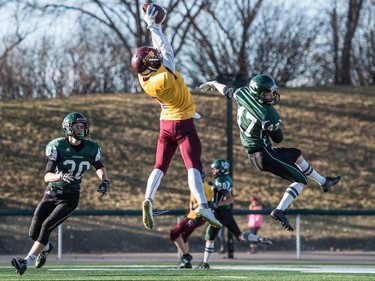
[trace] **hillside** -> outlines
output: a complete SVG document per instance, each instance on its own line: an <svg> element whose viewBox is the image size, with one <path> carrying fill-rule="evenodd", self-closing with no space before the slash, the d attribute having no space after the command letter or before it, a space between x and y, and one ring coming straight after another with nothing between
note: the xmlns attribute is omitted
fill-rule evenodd
<svg viewBox="0 0 375 281"><path fill-rule="evenodd" d="M0 191L0 209L34 209L41 197L45 187L43 179L46 160L43 149L51 139L62 136L61 123L64 116L71 111L81 111L90 121L90 138L101 145L104 155L103 160L108 170L111 182L110 195L100 201L95 191L99 181L92 170L84 177L83 188L79 209L139 209L142 200L148 175L153 168L154 156L159 126L159 104L144 94L95 95L75 96L64 99L42 100L22 100L7 102L0 102L0 117L2 127L0 133ZM375 88L357 88L344 87L340 88L281 90L281 103L276 106L283 119L284 142L282 146L296 146L302 150L306 159L323 175L342 174L342 180L333 193L327 194L322 193L318 185L312 181L299 198L292 204L291 208L346 209L372 209L375 196L375 185L373 179L375 167L375 132L372 128L375 120ZM234 175L236 208L247 208L250 195L256 195L262 199L266 207L273 207L277 205L288 183L272 175L258 172L250 164L240 144L237 125L233 123L234 155ZM217 157L226 157L226 100L217 93L203 94L194 92L197 110L204 117L195 124L202 140L203 150L202 160L208 172L210 163ZM180 154L177 153L164 180L155 197L155 208L182 209L186 207L189 193L186 174ZM233 104L233 120L235 120L236 105Z"/></svg>

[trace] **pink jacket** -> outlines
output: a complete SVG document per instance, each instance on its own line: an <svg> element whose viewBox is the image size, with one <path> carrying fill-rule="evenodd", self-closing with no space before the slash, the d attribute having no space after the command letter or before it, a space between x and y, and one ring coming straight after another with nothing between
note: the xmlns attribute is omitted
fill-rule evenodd
<svg viewBox="0 0 375 281"><path fill-rule="evenodd" d="M263 219L263 215L261 214L251 214L247 215L247 223L248 227L254 228L255 227L259 227L259 229L262 225ZM252 210L261 210L264 208L260 205L258 206L254 206L251 208L248 209Z"/></svg>

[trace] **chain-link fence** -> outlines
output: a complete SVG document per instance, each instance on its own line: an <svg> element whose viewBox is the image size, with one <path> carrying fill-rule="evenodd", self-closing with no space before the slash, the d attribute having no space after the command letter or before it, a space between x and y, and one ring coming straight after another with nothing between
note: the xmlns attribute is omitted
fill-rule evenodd
<svg viewBox="0 0 375 281"><path fill-rule="evenodd" d="M59 254L88 253L109 253L176 252L175 244L169 239L169 231L183 215L183 211L175 210L165 215L155 216L156 226L154 230L148 230L143 226L141 211L77 211L61 225L60 230L56 229L51 236L50 241L59 246ZM264 221L263 226L258 233L259 236L270 237L275 243L261 250L266 251L375 251L375 211L355 212L338 211L335 213L327 211L312 211L306 212L296 210L289 212L288 217L297 230L293 232L288 232L277 222L270 218L268 210L264 210ZM10 212L0 211L0 254L4 255L9 254L14 255L27 253L33 243L28 236L28 230L32 215L32 211ZM207 225L203 225L192 234L189 243L191 252L203 252L205 243L204 236ZM248 230L246 223L246 215L248 211L235 210L235 218L241 230ZM249 251L249 245L245 243L235 242L235 251ZM219 240L214 247L219 250Z"/></svg>

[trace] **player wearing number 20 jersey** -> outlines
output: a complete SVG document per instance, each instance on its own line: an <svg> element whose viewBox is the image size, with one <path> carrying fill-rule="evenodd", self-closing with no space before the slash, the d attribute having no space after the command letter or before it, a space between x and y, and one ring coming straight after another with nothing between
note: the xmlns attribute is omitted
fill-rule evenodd
<svg viewBox="0 0 375 281"><path fill-rule="evenodd" d="M79 190L83 175L88 170L89 170L92 164L99 161L102 155L102 152L98 144L92 141L83 139L81 144L76 147L70 144L66 138L58 138L51 141L46 147L46 154L48 159L56 162L56 173L70 173L75 179L69 183L62 180L49 183L50 187L65 190Z"/></svg>
<svg viewBox="0 0 375 281"><path fill-rule="evenodd" d="M97 190L102 196L107 193L109 186L108 176L105 168L100 159L102 154L99 145L92 141L83 139L89 134L89 127L87 119L80 113L76 112L72 112L65 117L62 123L62 127L66 137L55 139L48 143L45 150L48 159L44 179L48 184L46 190L42 199L37 206L33 216L29 231L29 235L34 242L32 247L25 258L15 258L10 262L20 276L26 271L27 267L35 261L35 268L41 268L45 263L48 255L53 249L53 245L49 240L51 232L55 229L67 219L77 207L80 199L80 187L83 175L91 166L95 168L97 176L102 180Z"/></svg>

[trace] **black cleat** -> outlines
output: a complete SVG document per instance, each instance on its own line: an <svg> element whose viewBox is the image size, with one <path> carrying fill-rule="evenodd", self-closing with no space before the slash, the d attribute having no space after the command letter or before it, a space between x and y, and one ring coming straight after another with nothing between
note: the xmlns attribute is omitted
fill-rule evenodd
<svg viewBox="0 0 375 281"><path fill-rule="evenodd" d="M210 269L210 267L208 263L201 262L197 267L197 269Z"/></svg>
<svg viewBox="0 0 375 281"><path fill-rule="evenodd" d="M178 269L192 269L192 264L189 262L185 262L187 263L182 262L178 267Z"/></svg>
<svg viewBox="0 0 375 281"><path fill-rule="evenodd" d="M178 269L190 269L192 268L192 264L189 262L194 258L188 253L181 256L181 263L178 267Z"/></svg>
<svg viewBox="0 0 375 281"><path fill-rule="evenodd" d="M331 191L333 190L333 186L337 184L340 181L341 177L340 176L336 176L334 177L326 177L326 179L325 183L321 185L321 187L322 191L327 192Z"/></svg>
<svg viewBox="0 0 375 281"><path fill-rule="evenodd" d="M273 241L271 239L264 237L259 237L258 242L259 243L267 245L273 245Z"/></svg>
<svg viewBox="0 0 375 281"><path fill-rule="evenodd" d="M285 214L286 214L286 211L283 211L278 209L274 209L271 213L271 218L273 218L275 220L280 222L283 227L289 231L294 231L294 228L293 228Z"/></svg>
<svg viewBox="0 0 375 281"><path fill-rule="evenodd" d="M18 275L23 275L27 268L27 261L24 259L19 259L13 258L11 262L12 266L16 269L16 273L20 274Z"/></svg>
<svg viewBox="0 0 375 281"><path fill-rule="evenodd" d="M49 249L48 251L44 251L40 253L37 257L35 264L36 269L37 268L40 268L46 263L47 257L49 254L54 248L52 243L48 242L49 244Z"/></svg>

